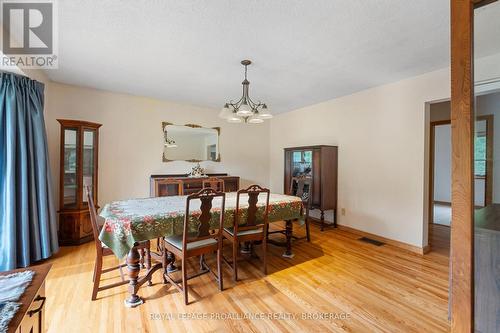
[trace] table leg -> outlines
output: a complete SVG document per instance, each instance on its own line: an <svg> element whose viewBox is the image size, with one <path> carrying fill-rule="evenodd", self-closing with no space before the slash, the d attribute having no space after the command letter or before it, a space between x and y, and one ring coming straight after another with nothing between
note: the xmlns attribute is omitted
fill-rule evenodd
<svg viewBox="0 0 500 333"><path fill-rule="evenodd" d="M282 255L283 257L292 258L295 256L292 252L292 244L293 227L292 220L286 220L285 232L286 240L286 250L284 254Z"/></svg>
<svg viewBox="0 0 500 333"><path fill-rule="evenodd" d="M138 251L136 247L133 247L129 252L126 260L129 278L129 285L128 290L130 297L125 300L125 306L130 307L134 307L139 305L143 303L143 300L137 295L138 287L139 289L138 280L139 274L141 267L140 260L140 256Z"/></svg>
<svg viewBox="0 0 500 333"><path fill-rule="evenodd" d="M173 253L169 251L167 251L167 260L169 263L167 267L167 272L170 273L177 271L178 269L175 264L175 257ZM165 250L166 252L166 249Z"/></svg>

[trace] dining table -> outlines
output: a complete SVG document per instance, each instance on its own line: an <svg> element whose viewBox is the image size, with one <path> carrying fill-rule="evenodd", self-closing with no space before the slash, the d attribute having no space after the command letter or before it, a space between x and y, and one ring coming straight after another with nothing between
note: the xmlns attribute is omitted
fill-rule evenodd
<svg viewBox="0 0 500 333"><path fill-rule="evenodd" d="M99 236L100 241L106 246L110 248L119 259L126 257L126 262L129 279L128 292L129 296L125 301L126 307L136 307L144 302L137 294L140 286L151 279L152 274L168 263L168 271L176 271L175 258L172 253L167 253L167 262L162 264L163 256L152 251L151 256L159 262L151 266L140 279L139 275L141 268L139 251L135 246L140 242L177 235L182 235L186 210L186 202L187 196L167 196L147 198L133 199L112 202L105 205L99 215L105 220ZM268 223L285 221L285 242L274 241L268 243L286 247L284 257L293 258L291 241L292 243L293 221L302 219L304 214L304 207L300 197L271 193L269 197L268 216ZM224 220L224 227L232 227L235 219L237 192L228 192L225 197ZM213 199L210 226L217 230L221 211L221 197ZM244 215L248 205L248 197L245 193L240 198L239 214ZM190 204L190 219L200 213L200 202L195 201ZM265 198L261 195L258 200L257 209L263 211L266 203ZM195 230L196 219L192 219L193 223L188 224L190 230ZM244 223L242 218L240 223Z"/></svg>

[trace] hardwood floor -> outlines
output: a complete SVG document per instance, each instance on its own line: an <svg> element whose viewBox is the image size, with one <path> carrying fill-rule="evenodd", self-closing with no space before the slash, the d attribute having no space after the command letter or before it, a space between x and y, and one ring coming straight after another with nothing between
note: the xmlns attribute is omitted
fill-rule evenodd
<svg viewBox="0 0 500 333"><path fill-rule="evenodd" d="M379 247L358 241L359 236L341 230L327 230L320 232L318 226L312 225L312 244L301 241L294 243L294 259L280 257L284 249L269 245L268 266L269 274L264 277L260 271L260 263L244 262L240 264L240 280L236 285L232 282L229 270L225 268L224 292L219 292L216 283L209 274L190 281L190 299L196 301L184 307L183 297L174 287L162 284L160 273L153 277L154 286L142 287L139 293L145 300L145 304L133 309L125 308L123 302L127 294L124 286L99 293L97 301L91 302L92 274L95 251L92 243L76 247L64 247L56 257L49 261L54 264L47 280L46 326L49 332L162 332L166 331L213 332L231 331L236 332L301 332L305 331L358 332L447 332L449 328L447 317L448 283L448 254L442 251L434 251L424 256L403 251L389 245ZM232 318L204 319L213 313L234 317ZM107 282L118 280L118 271L109 273L111 277ZM234 318L248 314L264 318ZM112 265L117 260L109 257L105 264ZM191 261L192 270L198 267L197 261ZM283 317L278 319L267 318L268 314ZM302 314L316 317L314 319L302 318ZM214 259L208 262L214 268Z"/></svg>
<svg viewBox="0 0 500 333"><path fill-rule="evenodd" d="M429 226L429 242L431 246L431 251L440 253L440 254L445 256L449 256L450 244L450 228L449 226L431 223Z"/></svg>

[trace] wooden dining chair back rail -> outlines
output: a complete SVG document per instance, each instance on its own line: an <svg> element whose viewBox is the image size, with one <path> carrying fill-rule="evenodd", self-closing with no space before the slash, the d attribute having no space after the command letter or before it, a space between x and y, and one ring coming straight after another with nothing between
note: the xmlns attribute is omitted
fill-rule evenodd
<svg viewBox="0 0 500 333"><path fill-rule="evenodd" d="M166 265L166 258L164 261L164 283L168 282L175 286L178 290L184 294L184 299L186 306L189 302L188 297L188 286L187 281L191 279L210 272L215 276L219 286L219 290L223 291L223 280L221 264L222 258L222 232L224 221L225 197L225 193L215 191L211 188L205 188L194 194L187 196L182 237L176 236L166 237L163 242L165 250L164 253L171 252L182 261L182 280L175 279L170 275ZM187 259L191 257L197 257L200 256L200 271L188 277L187 272ZM216 252L217 254L217 274L206 264L204 256ZM211 221L216 209L219 210L219 219L218 224L212 226ZM192 202L196 200L200 200L200 207L199 211L191 211ZM213 208L213 199L221 197L220 207ZM194 222L197 224L195 228L192 228Z"/></svg>
<svg viewBox="0 0 500 333"><path fill-rule="evenodd" d="M242 189L237 192L235 216L234 227L235 232L239 231L261 228L268 224L268 211L270 194L270 190L263 188L258 185L252 185L246 189ZM244 195L248 195L248 206L246 209L246 220L242 221L243 210L241 206L241 197ZM259 211L258 203L260 194L264 196L264 201L265 203L261 208L263 216L261 218L258 222L258 209Z"/></svg>
<svg viewBox="0 0 500 333"><path fill-rule="evenodd" d="M87 186L86 188L85 186L85 190L87 193L87 201L89 208L90 219L96 248L98 251L102 248L102 244L99 240L99 236L100 228L98 223L97 214L97 213L93 199L91 188Z"/></svg>
<svg viewBox="0 0 500 333"><path fill-rule="evenodd" d="M183 237L183 250L187 249L187 244L189 243L211 238L220 239L224 221L225 194L222 192L217 192L211 188L205 188L197 193L189 195L187 198L186 209L184 220ZM219 223L215 226L211 226L212 212L212 208L213 198L221 197L221 203L219 215ZM201 200L200 209L200 213L194 215L191 211L191 202L195 200ZM195 235L190 232L189 225L194 222L198 222L197 231ZM213 232L217 230L217 234Z"/></svg>
<svg viewBox="0 0 500 333"><path fill-rule="evenodd" d="M103 256L114 256L114 254L109 248L104 246L99 239L100 227L97 218L97 213L92 194L91 189L88 185L85 189L87 193L87 199L92 229L94 237L94 241L96 249L96 256L93 275L93 283L92 300L97 300L97 292L126 284L130 282L124 278L123 269L126 265L125 263L112 267L104 269L102 268L103 264ZM147 269L151 268L150 241L145 241L136 246L142 255L140 261L143 266L145 260ZM117 269L120 271L121 281L103 286L100 286L101 275ZM151 279L147 282L151 285Z"/></svg>
<svg viewBox="0 0 500 333"><path fill-rule="evenodd" d="M232 270L234 282L238 280L238 257L240 243L246 243L250 248L251 257L256 257L253 252L253 242L262 242L262 255L263 273L267 275L267 239L268 223L269 201L270 193L269 189L263 188L258 185L252 185L246 189L242 189L237 192L235 214L232 228L223 228L223 237L232 243L232 262L223 257L224 262L227 263ZM243 195L248 195L248 207L243 208L241 204ZM265 204L259 207L259 196L263 194ZM259 208L262 209L262 215L259 220Z"/></svg>
<svg viewBox="0 0 500 333"><path fill-rule="evenodd" d="M216 191L223 192L225 192L225 183L223 179L214 177L209 177L211 178L204 179L202 182L202 187L205 188L211 188Z"/></svg>

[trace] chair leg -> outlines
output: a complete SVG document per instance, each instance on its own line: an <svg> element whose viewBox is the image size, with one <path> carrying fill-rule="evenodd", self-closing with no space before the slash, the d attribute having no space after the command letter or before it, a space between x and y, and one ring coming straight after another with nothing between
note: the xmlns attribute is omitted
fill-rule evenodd
<svg viewBox="0 0 500 333"><path fill-rule="evenodd" d="M310 224L309 219L306 215L305 222L306 230L306 234L307 242L310 242L311 241L310 234Z"/></svg>
<svg viewBox="0 0 500 333"><path fill-rule="evenodd" d="M94 264L93 276L93 280L91 281L95 282L96 275L96 271L97 259Z"/></svg>
<svg viewBox="0 0 500 333"><path fill-rule="evenodd" d="M165 250L161 253L162 257L162 272L163 282L164 284L168 283L168 281L165 277L165 274L167 274L167 251Z"/></svg>
<svg viewBox="0 0 500 333"><path fill-rule="evenodd" d="M217 251L217 264L218 276L218 280L219 290L222 291L223 291L223 284L222 265L222 248L220 245Z"/></svg>
<svg viewBox="0 0 500 333"><path fill-rule="evenodd" d="M263 257L263 271L264 275L267 275L267 242L266 235L263 239L262 243Z"/></svg>
<svg viewBox="0 0 500 333"><path fill-rule="evenodd" d="M118 265L120 276L122 281L125 281L125 279L122 266L121 265L119 261L119 267Z"/></svg>
<svg viewBox="0 0 500 333"><path fill-rule="evenodd" d="M96 300L99 286L100 282L101 275L102 269L102 256L99 256L99 254L96 258L95 272L96 272L94 281L93 285L92 298L90 299L95 300Z"/></svg>
<svg viewBox="0 0 500 333"><path fill-rule="evenodd" d="M186 259L184 256L182 259L182 282L184 297L185 305L188 305L188 296L187 277L187 272Z"/></svg>
<svg viewBox="0 0 500 333"><path fill-rule="evenodd" d="M200 263L199 261L200 267L200 271L203 271L204 269L204 254L203 254L201 255L200 256Z"/></svg>
<svg viewBox="0 0 500 333"><path fill-rule="evenodd" d="M162 245L161 247L162 238L157 238L157 246L156 248L158 253L161 253L162 251Z"/></svg>
<svg viewBox="0 0 500 333"><path fill-rule="evenodd" d="M238 279L237 272L237 261L238 245L238 241L235 237L233 240L233 255L232 253L233 259L233 280L235 283Z"/></svg>
<svg viewBox="0 0 500 333"><path fill-rule="evenodd" d="M146 268L149 272L149 269L151 269L151 254L150 249L149 247L145 249L145 254ZM148 281L148 286L151 286L152 284L152 277L151 275Z"/></svg>

